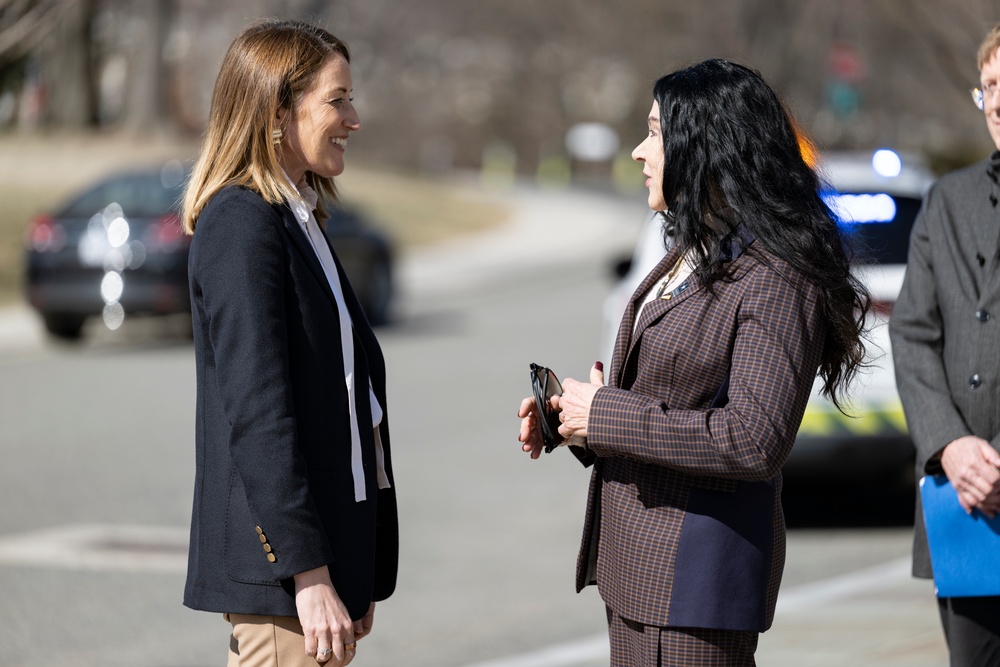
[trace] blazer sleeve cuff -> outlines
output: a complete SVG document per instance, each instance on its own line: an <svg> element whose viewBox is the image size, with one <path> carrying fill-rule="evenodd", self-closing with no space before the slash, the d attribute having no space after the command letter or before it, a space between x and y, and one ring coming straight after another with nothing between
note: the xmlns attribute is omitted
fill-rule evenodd
<svg viewBox="0 0 1000 667"><path fill-rule="evenodd" d="M598 456L609 456L622 453L619 450L622 442L638 437L642 426L638 415L650 398L641 398L629 391L606 386L599 389L595 394L588 419L588 449Z"/></svg>

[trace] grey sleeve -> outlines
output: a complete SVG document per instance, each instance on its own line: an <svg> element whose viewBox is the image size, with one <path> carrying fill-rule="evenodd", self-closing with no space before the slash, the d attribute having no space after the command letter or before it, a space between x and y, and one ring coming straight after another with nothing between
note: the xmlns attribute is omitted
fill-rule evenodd
<svg viewBox="0 0 1000 667"><path fill-rule="evenodd" d="M893 310L889 327L897 386L903 405L909 430L917 450L918 469L933 473L940 470L934 459L943 447L957 438L972 433L952 400L942 354L944 327L939 301L947 296L939 293L935 273L935 236L944 230L943 218L947 213L936 188L932 188L917 218L911 236L909 255L904 283Z"/></svg>

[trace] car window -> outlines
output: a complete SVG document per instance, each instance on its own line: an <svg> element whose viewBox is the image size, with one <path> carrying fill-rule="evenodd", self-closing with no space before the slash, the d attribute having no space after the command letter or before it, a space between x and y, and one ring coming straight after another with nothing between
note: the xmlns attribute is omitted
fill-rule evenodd
<svg viewBox="0 0 1000 667"><path fill-rule="evenodd" d="M878 264L905 264L907 260L910 233L922 202L921 197L895 195L876 192L826 192L822 196L851 240L854 251L860 261Z"/></svg>
<svg viewBox="0 0 1000 667"><path fill-rule="evenodd" d="M112 203L118 203L127 217L157 217L175 209L182 192L182 187L168 189L163 187L158 177L132 177L118 179L101 184L90 190L68 205L61 215L68 217L90 217Z"/></svg>

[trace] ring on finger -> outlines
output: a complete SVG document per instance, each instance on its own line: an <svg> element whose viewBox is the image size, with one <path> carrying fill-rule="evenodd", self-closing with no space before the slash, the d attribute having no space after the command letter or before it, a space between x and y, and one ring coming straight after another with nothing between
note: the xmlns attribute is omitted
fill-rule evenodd
<svg viewBox="0 0 1000 667"><path fill-rule="evenodd" d="M356 642L353 642L345 644L345 650L354 651L356 651L356 647L357 643Z"/></svg>
<svg viewBox="0 0 1000 667"><path fill-rule="evenodd" d="M332 651L332 649L328 648L320 648L322 649L318 649L317 653L320 655L325 656L329 655Z"/></svg>

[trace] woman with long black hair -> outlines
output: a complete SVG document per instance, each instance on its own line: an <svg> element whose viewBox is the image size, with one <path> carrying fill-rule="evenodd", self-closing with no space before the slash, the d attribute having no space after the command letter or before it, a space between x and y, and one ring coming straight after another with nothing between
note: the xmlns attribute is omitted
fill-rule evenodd
<svg viewBox="0 0 1000 667"><path fill-rule="evenodd" d="M784 560L785 530L781 504L782 466L792 447L817 371L825 394L839 403L848 383L863 364L867 292L850 273L847 251L836 222L819 195L818 177L802 158L796 133L783 104L757 72L727 61L709 60L663 77L655 83L646 139L632 153L643 166L651 209L664 212L673 248L637 289L629 303L618 334L607 384L597 363L588 383L567 379L550 407L560 415L559 436L585 445L571 448L579 459L594 466L577 577L578 589L596 583L607 608L613 665L753 665L758 634L771 626ZM520 409L522 449L537 458L543 445L535 400L526 398Z"/></svg>

